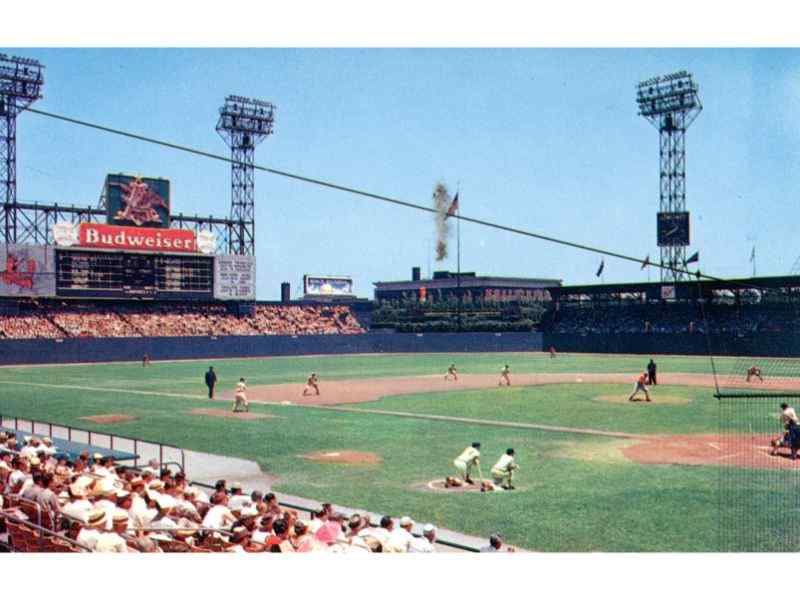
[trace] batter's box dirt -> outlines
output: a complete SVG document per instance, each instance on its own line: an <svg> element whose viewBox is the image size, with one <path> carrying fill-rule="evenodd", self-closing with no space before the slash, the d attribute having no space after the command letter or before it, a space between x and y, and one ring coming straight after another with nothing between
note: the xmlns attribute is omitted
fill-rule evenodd
<svg viewBox="0 0 800 600"><path fill-rule="evenodd" d="M80 420L85 420L100 424L110 424L128 422L137 420L137 417L125 414L108 414L106 415L95 415L79 417Z"/></svg>
<svg viewBox="0 0 800 600"><path fill-rule="evenodd" d="M444 479L437 479L424 483L414 484L411 489L422 491L440 493L451 493L455 494L470 493L480 493L480 488L478 484L460 486L446 487ZM487 493L509 493L509 491L500 489L484 492ZM513 491L519 491L519 487L517 489Z"/></svg>
<svg viewBox="0 0 800 600"><path fill-rule="evenodd" d="M275 416L267 413L253 412L241 412L235 413L231 410L217 409L206 409L200 408L191 410L189 414L233 419L246 421L276 418Z"/></svg>
<svg viewBox="0 0 800 600"><path fill-rule="evenodd" d="M632 461L643 464L708 465L757 469L800 469L800 461L789 460L784 452L774 456L770 453L770 441L774 436L765 434L731 436L703 435L662 436L649 439L622 449L623 454Z"/></svg>
<svg viewBox="0 0 800 600"><path fill-rule="evenodd" d="M594 401L616 404L645 405L685 405L691 403L692 399L684 396L668 395L656 395L651 393L652 402L648 403L640 396L640 400L628 401L629 396L625 395L600 395L593 398Z"/></svg>
<svg viewBox="0 0 800 600"><path fill-rule="evenodd" d="M336 450L338 451L318 452L299 456L305 459L321 463L338 464L367 465L382 463L382 459L379 455L369 452L363 452L347 450Z"/></svg>

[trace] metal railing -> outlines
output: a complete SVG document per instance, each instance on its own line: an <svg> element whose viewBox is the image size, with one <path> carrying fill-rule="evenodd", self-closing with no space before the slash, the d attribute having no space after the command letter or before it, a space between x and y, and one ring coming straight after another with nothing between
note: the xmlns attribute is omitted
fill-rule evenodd
<svg viewBox="0 0 800 600"><path fill-rule="evenodd" d="M185 471L185 454L183 449L172 445L154 441L79 428L70 426L20 417L0 414L0 428L10 428L35 435L46 435L51 438L65 439L70 442L84 444L91 446L98 442L99 447L107 442L109 450L126 451L122 447L128 447L133 455L134 467L138 467L140 461L142 445L157 447L157 457L160 464L165 463L165 450L177 452L180 457L180 461L168 461L172 462L179 462L182 471ZM54 428L64 431L63 435L54 435ZM86 438L86 441L74 439L76 433ZM30 431L27 431L24 427L26 423L30 425Z"/></svg>

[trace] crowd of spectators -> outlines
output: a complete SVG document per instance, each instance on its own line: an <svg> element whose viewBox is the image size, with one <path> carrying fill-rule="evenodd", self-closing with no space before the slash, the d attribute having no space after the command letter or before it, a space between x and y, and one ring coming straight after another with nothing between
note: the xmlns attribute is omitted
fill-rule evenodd
<svg viewBox="0 0 800 600"><path fill-rule="evenodd" d="M679 304L597 304L581 306L562 306L550 313L545 320L545 330L553 333L586 335L591 334L664 333L676 334L685 333L703 334L709 331L714 334L749 335L764 332L782 332L796 330L800 324L800 311L792 305L781 306L710 304L683 303Z"/></svg>
<svg viewBox="0 0 800 600"><path fill-rule="evenodd" d="M112 458L85 453L73 461L62 458L50 439L26 437L24 444L2 432L0 436L0 522L11 528L30 520L33 513L50 530L76 542L81 548L97 552L274 552L383 553L434 552L437 532L435 525L425 524L416 535L412 534L415 524L410 517L394 518L384 515L377 525L358 513L345 516L327 503L304 519L296 511L282 508L274 494L254 491L246 495L239 483L217 482L214 491L189 484L183 472L174 473L153 460L142 470L116 466Z"/></svg>
<svg viewBox="0 0 800 600"><path fill-rule="evenodd" d="M0 314L0 338L18 339L29 338L108 337L267 335L348 334L363 334L365 330L348 306L284 305L257 305L253 314L240 316L229 311L225 305L208 303L151 303L145 304L63 303L31 306L14 314Z"/></svg>

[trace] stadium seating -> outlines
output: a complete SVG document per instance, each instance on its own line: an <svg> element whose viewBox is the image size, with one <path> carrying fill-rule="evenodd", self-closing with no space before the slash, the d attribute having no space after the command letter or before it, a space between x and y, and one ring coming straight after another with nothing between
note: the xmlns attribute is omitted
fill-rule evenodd
<svg viewBox="0 0 800 600"><path fill-rule="evenodd" d="M336 305L256 305L254 315L239 316L230 312L224 304L212 303L134 303L61 302L39 302L0 312L0 338L15 339L45 338L112 337L211 336L308 335L357 334L364 333L365 329L348 306Z"/></svg>
<svg viewBox="0 0 800 600"><path fill-rule="evenodd" d="M62 464L42 452L28 460L24 446L9 464L9 450L0 446L0 547L16 552L158 552L181 553L244 552L320 552L343 553L386 552L432 552L436 529L428 524L423 537L411 535L413 524L407 516L398 523L386 516L378 527L356 513L345 516L326 504L306 518L304 512L280 506L274 494L243 494L239 484L218 482L214 488L189 482L184 473L171 471L153 460L143 469L116 466L111 458L99 456L88 464L81 459Z"/></svg>

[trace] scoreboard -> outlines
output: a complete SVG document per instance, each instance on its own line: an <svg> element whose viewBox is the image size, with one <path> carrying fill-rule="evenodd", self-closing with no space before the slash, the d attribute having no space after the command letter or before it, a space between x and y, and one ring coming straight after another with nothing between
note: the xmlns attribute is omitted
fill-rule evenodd
<svg viewBox="0 0 800 600"><path fill-rule="evenodd" d="M206 299L214 297L214 257L191 254L162 254L56 249L56 292L58 296L118 298L130 297L160 299Z"/></svg>

